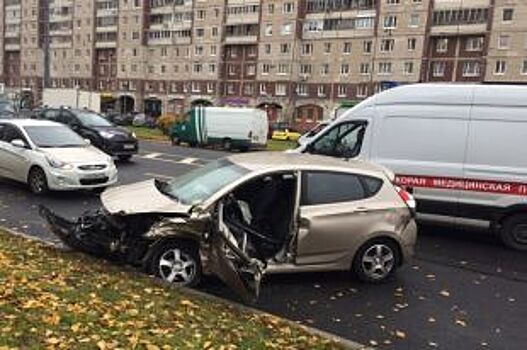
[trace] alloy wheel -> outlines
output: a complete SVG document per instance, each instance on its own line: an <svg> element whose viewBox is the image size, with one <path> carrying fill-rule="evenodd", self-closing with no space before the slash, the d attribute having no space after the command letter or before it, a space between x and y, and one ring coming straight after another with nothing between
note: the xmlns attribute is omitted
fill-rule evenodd
<svg viewBox="0 0 527 350"><path fill-rule="evenodd" d="M197 274L197 262L190 255L178 248L174 248L168 250L162 254L159 260L159 274L163 280L176 285L182 286L191 285Z"/></svg>
<svg viewBox="0 0 527 350"><path fill-rule="evenodd" d="M381 280L387 277L392 271L395 265L395 256L391 247L382 243L376 243L366 250L362 257L361 265L364 273L367 277L373 280Z"/></svg>

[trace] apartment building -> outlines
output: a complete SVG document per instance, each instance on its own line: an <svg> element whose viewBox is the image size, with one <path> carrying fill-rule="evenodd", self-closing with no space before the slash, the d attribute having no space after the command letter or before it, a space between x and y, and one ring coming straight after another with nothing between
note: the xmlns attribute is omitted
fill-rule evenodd
<svg viewBox="0 0 527 350"><path fill-rule="evenodd" d="M251 106L265 109L271 120L289 120L305 130L322 119L330 118L376 92L400 84L427 82L527 83L527 2L519 0L155 0L0 0L0 80L9 90L30 92L38 105L43 86L76 88L101 92L103 110L142 111L156 115L164 112L181 113L195 105Z"/></svg>

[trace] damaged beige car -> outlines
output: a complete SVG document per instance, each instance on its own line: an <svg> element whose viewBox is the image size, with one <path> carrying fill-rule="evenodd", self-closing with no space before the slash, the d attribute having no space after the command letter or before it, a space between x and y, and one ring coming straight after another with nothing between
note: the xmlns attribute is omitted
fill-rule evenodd
<svg viewBox="0 0 527 350"><path fill-rule="evenodd" d="M41 214L48 222L53 232L68 246L87 253L136 265L168 282L181 286L196 286L204 272L216 274L247 301L257 298L263 273L350 270L363 281L378 282L387 279L412 253L416 238L416 227L413 217L415 203L411 195L392 184L389 172L365 162L345 161L319 156L276 153L254 153L227 157L167 182L153 180L108 190L101 195L103 209L87 213L75 221L67 220L42 207Z"/></svg>

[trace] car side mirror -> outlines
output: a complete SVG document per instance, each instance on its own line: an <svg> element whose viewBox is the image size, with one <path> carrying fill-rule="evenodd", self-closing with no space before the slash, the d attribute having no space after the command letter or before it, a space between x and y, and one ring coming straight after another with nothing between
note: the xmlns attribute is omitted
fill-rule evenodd
<svg viewBox="0 0 527 350"><path fill-rule="evenodd" d="M77 131L80 129L80 125L78 124L71 124L70 127L72 130Z"/></svg>
<svg viewBox="0 0 527 350"><path fill-rule="evenodd" d="M87 139L84 139L85 144L87 145L91 145L91 140Z"/></svg>
<svg viewBox="0 0 527 350"><path fill-rule="evenodd" d="M11 141L11 145L18 148L25 148L27 147L25 142L23 140L19 139L15 139Z"/></svg>

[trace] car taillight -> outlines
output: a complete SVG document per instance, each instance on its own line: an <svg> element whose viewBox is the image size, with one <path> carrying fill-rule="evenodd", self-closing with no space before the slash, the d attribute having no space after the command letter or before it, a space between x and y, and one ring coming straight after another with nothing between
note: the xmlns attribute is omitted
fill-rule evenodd
<svg viewBox="0 0 527 350"><path fill-rule="evenodd" d="M412 194L411 194L407 191L399 186L395 186L395 188L397 192L400 197L412 212L413 213L415 213L416 207L416 203L415 199Z"/></svg>

